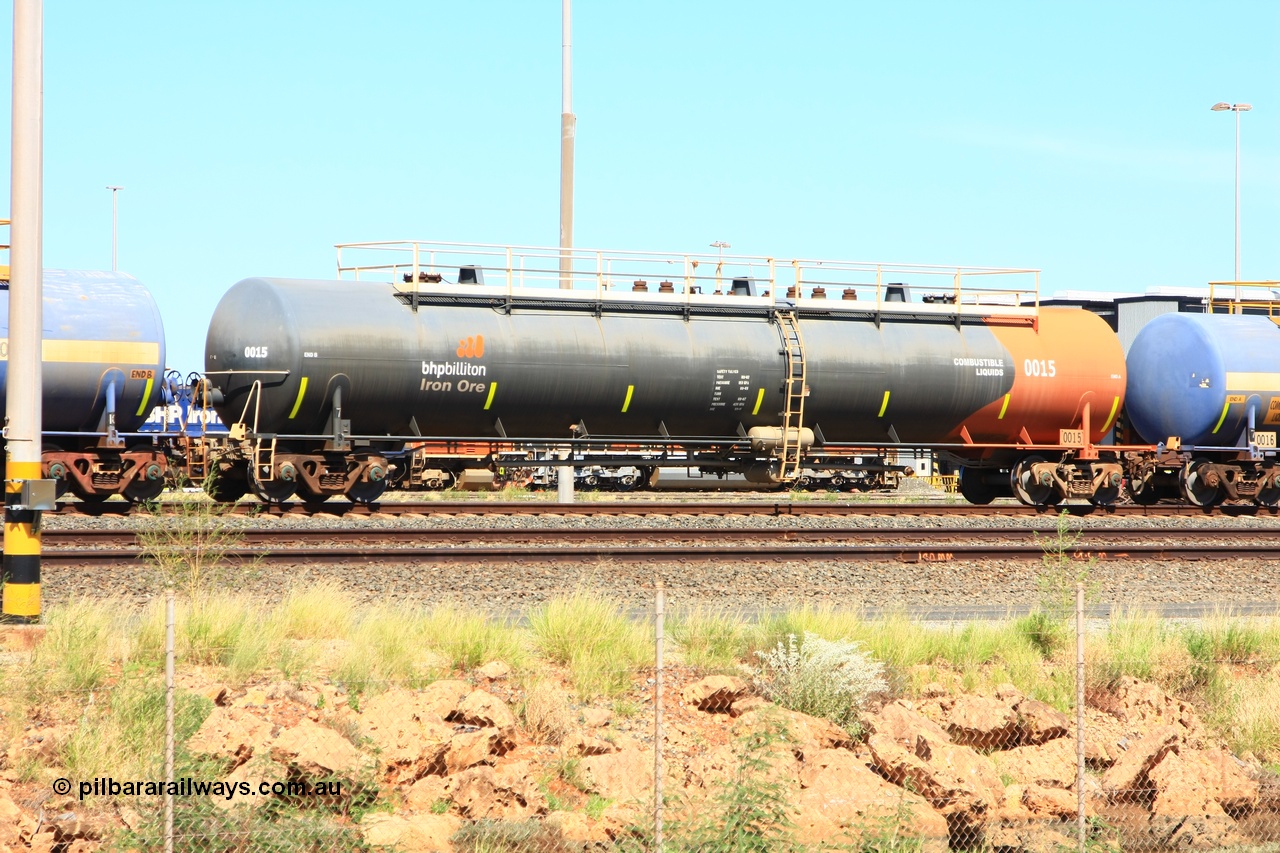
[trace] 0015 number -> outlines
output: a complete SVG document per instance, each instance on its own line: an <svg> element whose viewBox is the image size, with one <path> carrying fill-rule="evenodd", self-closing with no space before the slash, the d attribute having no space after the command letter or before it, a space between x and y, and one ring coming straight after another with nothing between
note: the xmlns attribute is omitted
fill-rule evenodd
<svg viewBox="0 0 1280 853"><path fill-rule="evenodd" d="M1056 376L1056 367L1054 359L1045 360L1029 359L1024 359L1024 375L1031 377L1046 377L1051 378Z"/></svg>

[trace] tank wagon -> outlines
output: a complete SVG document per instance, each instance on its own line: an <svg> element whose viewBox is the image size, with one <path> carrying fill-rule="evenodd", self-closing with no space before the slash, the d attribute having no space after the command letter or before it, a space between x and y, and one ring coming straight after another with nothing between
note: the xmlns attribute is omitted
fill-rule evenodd
<svg viewBox="0 0 1280 853"><path fill-rule="evenodd" d="M133 501L154 498L163 490L168 466L164 450L138 431L161 396L165 351L162 317L147 287L129 275L107 272L45 270L43 276L43 475L87 501L99 501L118 493ZM8 344L8 274L0 286L0 407L7 406Z"/></svg>
<svg viewBox="0 0 1280 853"><path fill-rule="evenodd" d="M1125 365L1119 342L1100 318L1078 309L1039 308L1035 271L409 243L341 246L338 281L249 278L229 289L212 316L206 344L206 381L231 438L217 462L220 496L320 499L339 494L365 502L382 494L396 457L410 441L486 443L567 452L625 446L654 466L671 447L703 469L739 471L760 482L794 482L817 455L827 468L868 449L930 445L963 467L962 490L971 501L1014 494L1026 503L1050 504L1072 496L1107 504L1119 496L1123 467L1114 452L1095 445L1110 428L1125 395ZM390 261L342 266L341 250L390 253Z"/></svg>
<svg viewBox="0 0 1280 853"><path fill-rule="evenodd" d="M1194 505L1211 506L1224 500L1250 499L1263 506L1280 506L1280 469L1276 460L1276 429L1280 422L1280 331L1273 291L1277 283L1267 282L1265 300L1218 300L1221 284L1212 284L1207 314L1169 313L1153 319L1138 333L1127 358L1130 381L1126 419L1141 438L1155 445L1151 451L1126 453L1127 476L1134 499L1144 504L1179 495ZM1264 314L1216 313L1232 310L1261 310ZM1227 287L1252 287L1230 283Z"/></svg>

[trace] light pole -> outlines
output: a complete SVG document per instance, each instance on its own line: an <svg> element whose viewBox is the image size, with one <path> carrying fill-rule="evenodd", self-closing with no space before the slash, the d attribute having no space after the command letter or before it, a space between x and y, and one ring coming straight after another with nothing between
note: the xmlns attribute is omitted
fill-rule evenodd
<svg viewBox="0 0 1280 853"><path fill-rule="evenodd" d="M1247 103L1231 104L1220 102L1211 107L1211 111L1233 111L1235 115L1235 258L1234 281L1240 282L1240 276L1240 113L1251 110L1251 105ZM1240 292L1237 284L1236 291L1236 301L1239 302Z"/></svg>
<svg viewBox="0 0 1280 853"><path fill-rule="evenodd" d="M117 260L117 244L118 222L118 192L125 187L108 185L106 188L112 191L113 211L112 240L112 271L116 272L118 267Z"/></svg>

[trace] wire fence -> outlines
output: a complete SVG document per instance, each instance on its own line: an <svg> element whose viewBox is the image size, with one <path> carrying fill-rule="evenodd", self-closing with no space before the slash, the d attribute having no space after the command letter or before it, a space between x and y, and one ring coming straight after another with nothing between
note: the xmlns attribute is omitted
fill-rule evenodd
<svg viewBox="0 0 1280 853"><path fill-rule="evenodd" d="M1075 618L1027 618L1010 630L1036 654L1032 665L1008 651L996 628L879 625L877 642L774 633L752 648L733 642L742 623L679 611L659 584L644 625L631 624L588 666L588 645L620 629L593 623L559 652L541 633L536 656L446 653L420 645L416 634L384 618L372 620L375 653L362 669L352 643L316 627L248 662L255 632L225 642L230 615L169 603L162 626L146 622L127 636L107 632L93 610L63 612L32 634L6 633L6 672L0 687L6 749L0 785L0 849L229 851L944 850L1280 850L1280 649L1265 629L1230 619L1180 632L1156 620L1091 625L1078 586ZM504 648L480 623L459 624L457 642ZM535 619L513 631L541 631Z"/></svg>

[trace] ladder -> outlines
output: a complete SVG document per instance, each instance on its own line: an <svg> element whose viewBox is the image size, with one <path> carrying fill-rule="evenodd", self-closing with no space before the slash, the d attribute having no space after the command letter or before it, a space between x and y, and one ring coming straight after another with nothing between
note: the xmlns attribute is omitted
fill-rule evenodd
<svg viewBox="0 0 1280 853"><path fill-rule="evenodd" d="M806 371L803 340L794 310L778 310L776 314L783 343L782 353L785 357L784 407L782 413L782 439L779 452L780 467L779 474L781 480L785 482L793 481L800 476L802 449L801 440L804 412L804 400L807 394Z"/></svg>
<svg viewBox="0 0 1280 853"><path fill-rule="evenodd" d="M191 484L201 484L208 475L209 451L207 440L203 435L197 439L187 436L184 431L182 442L185 447L186 466L185 475Z"/></svg>
<svg viewBox="0 0 1280 853"><path fill-rule="evenodd" d="M276 438L273 434L268 441L266 436L260 437L255 441L254 450L254 478L259 482L270 482L274 480L274 463L276 451Z"/></svg>

